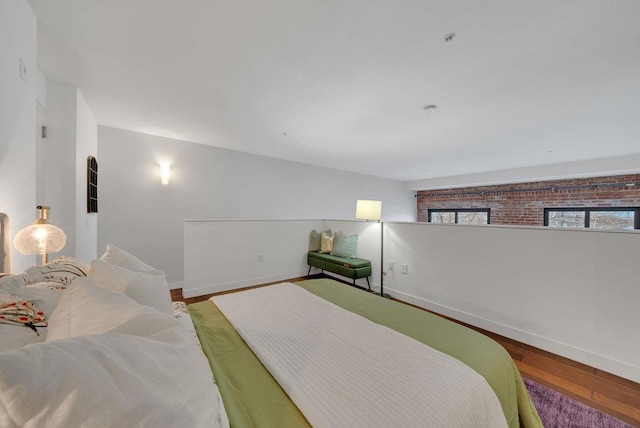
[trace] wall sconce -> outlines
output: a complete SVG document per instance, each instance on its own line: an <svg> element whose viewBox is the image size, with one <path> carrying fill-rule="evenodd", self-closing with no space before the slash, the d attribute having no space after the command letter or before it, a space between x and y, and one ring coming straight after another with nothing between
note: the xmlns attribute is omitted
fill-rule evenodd
<svg viewBox="0 0 640 428"><path fill-rule="evenodd" d="M168 163L161 163L160 166L160 176L162 185L168 185L170 180L170 169L171 165Z"/></svg>
<svg viewBox="0 0 640 428"><path fill-rule="evenodd" d="M46 264L48 260L47 254L60 251L66 245L66 235L61 229L48 223L48 212L50 208L46 206L36 206L39 213L39 218L35 220L33 224L21 229L16 235L14 241L14 245L18 252L25 255L42 254L42 265Z"/></svg>

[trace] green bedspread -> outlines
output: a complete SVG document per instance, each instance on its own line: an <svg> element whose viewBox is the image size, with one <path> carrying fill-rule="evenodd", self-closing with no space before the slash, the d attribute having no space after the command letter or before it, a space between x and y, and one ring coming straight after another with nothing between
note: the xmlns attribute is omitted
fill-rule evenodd
<svg viewBox="0 0 640 428"><path fill-rule="evenodd" d="M328 279L316 279L296 283L306 290L350 311L400 332L462 361L484 377L497 395L510 427L543 427L516 366L504 348L491 339L477 332L425 311L379 297ZM219 387L232 427L292 427L309 426L308 422L218 309L210 300L188 305L194 325Z"/></svg>

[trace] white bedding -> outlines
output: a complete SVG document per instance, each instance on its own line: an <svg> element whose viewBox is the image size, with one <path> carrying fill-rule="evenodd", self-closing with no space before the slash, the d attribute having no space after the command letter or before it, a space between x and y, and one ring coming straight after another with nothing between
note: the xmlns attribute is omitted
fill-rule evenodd
<svg viewBox="0 0 640 428"><path fill-rule="evenodd" d="M44 342L46 335L46 328L42 328L38 327L39 337L34 331L27 327L5 324L0 324L0 352L16 349L34 343Z"/></svg>
<svg viewBox="0 0 640 428"><path fill-rule="evenodd" d="M31 302L36 305L39 309L43 310L48 318L53 313L62 294L61 292L41 285L47 283L36 283L26 287L20 276L3 277L0 283L0 294L4 294L17 297ZM20 348L30 344L42 342L46 339L47 333L47 328L43 327L37 327L38 335L31 329L27 327L0 323L0 352Z"/></svg>
<svg viewBox="0 0 640 428"><path fill-rule="evenodd" d="M0 352L15 349L34 343L43 342L46 337L46 328L42 327L37 327L38 334L30 328L26 326L0 323ZM16 298L29 301L35 304L42 303L42 299L35 297L41 290L33 290L25 288L26 292L20 293L20 289L13 289L13 287L0 287L0 300L7 298ZM31 294L27 291L33 291ZM47 315L50 315L50 311Z"/></svg>
<svg viewBox="0 0 640 428"><path fill-rule="evenodd" d="M228 421L209 366L192 333L190 318L183 316L178 320L151 307L139 304L125 295L113 292L86 278L79 278L64 292L50 318L47 341L0 353L0 427L99 427L156 426L228 427ZM28 294L34 291L26 290L19 290ZM23 327L6 326L17 330Z"/></svg>
<svg viewBox="0 0 640 428"><path fill-rule="evenodd" d="M211 298L313 426L433 426L464 427L477 426L496 427L507 426L499 401L483 377L459 361L397 332L345 310L292 284L280 284Z"/></svg>

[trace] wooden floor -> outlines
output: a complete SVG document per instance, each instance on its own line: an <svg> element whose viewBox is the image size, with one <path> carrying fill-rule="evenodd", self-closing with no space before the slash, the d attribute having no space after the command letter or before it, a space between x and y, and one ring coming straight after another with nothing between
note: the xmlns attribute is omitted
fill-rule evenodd
<svg viewBox="0 0 640 428"><path fill-rule="evenodd" d="M502 345L511 355L523 376L573 398L581 402L618 418L634 426L640 427L640 384L631 381L548 352L484 330L459 322L492 338ZM213 295L200 296L186 299L182 298L182 289L171 291L172 299L184 301L188 304L206 300ZM288 280L292 282L307 279L303 277ZM263 284L259 286L265 286L270 284Z"/></svg>
<svg viewBox="0 0 640 428"><path fill-rule="evenodd" d="M512 357L523 376L573 398L581 402L618 418L632 425L640 427L640 384L619 377L603 371L501 336L487 332L483 332L504 346Z"/></svg>

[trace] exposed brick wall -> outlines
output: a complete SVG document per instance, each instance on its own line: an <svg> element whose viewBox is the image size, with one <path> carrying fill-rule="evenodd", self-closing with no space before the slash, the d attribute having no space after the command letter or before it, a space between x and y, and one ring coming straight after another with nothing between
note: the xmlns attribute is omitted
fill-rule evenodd
<svg viewBox="0 0 640 428"><path fill-rule="evenodd" d="M544 221L544 208L583 207L640 207L640 185L625 186L626 183L640 183L640 174L537 182L502 185L421 191L417 192L418 202L418 221L427 222L429 209L490 208L490 224L515 225L529 225L542 226Z"/></svg>

